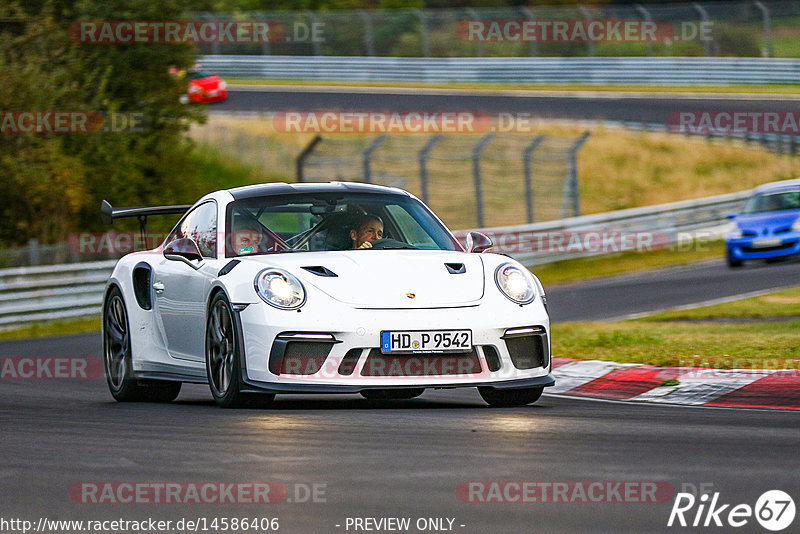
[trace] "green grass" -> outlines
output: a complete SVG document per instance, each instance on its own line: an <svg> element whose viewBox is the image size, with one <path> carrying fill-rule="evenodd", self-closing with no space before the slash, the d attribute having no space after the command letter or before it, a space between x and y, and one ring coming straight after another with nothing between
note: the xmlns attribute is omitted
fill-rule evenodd
<svg viewBox="0 0 800 534"><path fill-rule="evenodd" d="M599 85L570 83L554 84L517 84L450 82L444 83L404 82L386 82L364 81L355 82L337 81L319 81L275 79L227 78L228 83L234 85L315 86L372 87L431 88L469 90L577 91L604 92L686 93L738 94L742 93L800 95L800 85L786 84L719 85L654 86L639 84L603 84ZM800 44L787 39L787 46L796 46L800 50Z"/></svg>
<svg viewBox="0 0 800 534"><path fill-rule="evenodd" d="M51 321L36 323L16 329L0 331L0 341L37 338L99 332L101 326L99 317L83 318L65 320Z"/></svg>
<svg viewBox="0 0 800 534"><path fill-rule="evenodd" d="M538 276L547 290L549 285L566 283L661 268L675 267L712 259L722 259L724 252L724 245L723 241L702 242L698 241L690 250L679 250L675 248L665 249L649 252L627 252L612 256L602 256L572 259L531 267L531 271Z"/></svg>
<svg viewBox="0 0 800 534"><path fill-rule="evenodd" d="M800 369L800 320L770 321L770 317L800 315L800 287L736 302L704 307L686 311L667 312L644 319L601 323L565 323L552 325L553 357L606 360L629 363L641 363L659 366L693 366L725 369L738 368ZM717 320L732 317L751 320L739 322L713 322ZM676 323L681 318L692 322Z"/></svg>

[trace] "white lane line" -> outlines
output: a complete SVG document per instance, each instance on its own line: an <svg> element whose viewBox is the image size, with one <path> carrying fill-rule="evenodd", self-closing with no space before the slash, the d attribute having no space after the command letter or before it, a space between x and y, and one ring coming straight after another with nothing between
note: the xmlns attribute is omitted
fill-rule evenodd
<svg viewBox="0 0 800 534"><path fill-rule="evenodd" d="M649 407L694 409L717 410L746 410L770 412L787 412L796 414L798 410L781 408L753 407L725 406L691 405L692 404L676 404L665 402L661 403L643 402L632 402L629 400L624 400L608 399L596 397L578 396L556 393L548 393L547 391L553 388L546 388L543 396L556 399L561 398L572 400L626 405L630 406Z"/></svg>
<svg viewBox="0 0 800 534"><path fill-rule="evenodd" d="M706 100L789 101L800 101L800 95L760 93L713 93L693 92L655 93L643 91L601 91L549 90L499 89L418 87L323 85L302 85L228 84L228 90L236 91L285 92L284 91L318 93L350 93L434 95L439 96L504 96L525 98L538 97L546 98L555 97L564 97L588 99L631 99Z"/></svg>

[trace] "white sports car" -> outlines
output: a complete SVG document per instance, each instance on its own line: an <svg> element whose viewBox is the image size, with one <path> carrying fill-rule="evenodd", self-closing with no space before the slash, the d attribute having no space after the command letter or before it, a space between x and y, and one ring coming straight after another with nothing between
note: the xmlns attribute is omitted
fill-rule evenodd
<svg viewBox="0 0 800 534"><path fill-rule="evenodd" d="M468 234L466 252L442 222L416 197L400 189L363 184L334 182L323 184L263 184L213 192L191 205L114 209L104 200L102 210L105 222L122 217L139 217L143 231L147 215L184 213L160 248L126 255L118 262L108 282L103 307L104 368L111 393L119 401L171 401L178 395L182 382L207 383L218 405L228 407L268 402L281 393L358 393L369 399L408 399L421 395L426 388L477 387L484 400L494 406L517 406L533 403L554 380L550 374L549 320L544 291L538 279L519 263L501 254L483 253L492 246L488 238L476 232Z"/></svg>

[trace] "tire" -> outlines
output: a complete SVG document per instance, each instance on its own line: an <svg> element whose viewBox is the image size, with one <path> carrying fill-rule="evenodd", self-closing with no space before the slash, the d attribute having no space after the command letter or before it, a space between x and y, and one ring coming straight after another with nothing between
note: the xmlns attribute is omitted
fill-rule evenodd
<svg viewBox="0 0 800 534"><path fill-rule="evenodd" d="M410 389L374 389L364 390L360 392L361 396L370 400L405 400L418 397L424 393L424 388L414 388Z"/></svg>
<svg viewBox="0 0 800 534"><path fill-rule="evenodd" d="M494 407L515 407L528 405L538 400L543 392L543 387L524 388L520 389L502 390L489 387L479 387L478 389L481 396L486 403Z"/></svg>
<svg viewBox="0 0 800 534"><path fill-rule="evenodd" d="M129 321L124 300L119 289L115 286L109 293L103 309L104 372L110 392L115 399L120 402L170 402L178 396L182 384L178 382L149 380L150 381L138 381L133 372Z"/></svg>
<svg viewBox="0 0 800 534"><path fill-rule="evenodd" d="M726 258L727 260L727 264L729 268L739 268L743 266L743 260L736 259L729 255L728 254Z"/></svg>
<svg viewBox="0 0 800 534"><path fill-rule="evenodd" d="M256 407L268 405L274 398L274 394L241 393L242 376L241 371L241 343L236 325L234 312L226 296L221 292L215 295L209 307L206 327L205 358L208 381L212 395L218 406L225 408L233 408Z"/></svg>

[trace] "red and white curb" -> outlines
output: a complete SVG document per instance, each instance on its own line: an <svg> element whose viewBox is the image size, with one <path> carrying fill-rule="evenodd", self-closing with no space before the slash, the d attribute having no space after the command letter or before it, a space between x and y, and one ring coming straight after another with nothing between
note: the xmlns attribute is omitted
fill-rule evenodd
<svg viewBox="0 0 800 534"><path fill-rule="evenodd" d="M716 406L800 409L800 373L796 370L759 370L741 369L727 370L686 367L658 367L641 364L631 364L592 360L588 361L565 358L553 358L553 369L556 385L547 389L547 393L590 397L625 401L703 406Z"/></svg>

